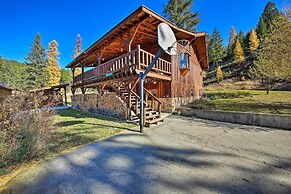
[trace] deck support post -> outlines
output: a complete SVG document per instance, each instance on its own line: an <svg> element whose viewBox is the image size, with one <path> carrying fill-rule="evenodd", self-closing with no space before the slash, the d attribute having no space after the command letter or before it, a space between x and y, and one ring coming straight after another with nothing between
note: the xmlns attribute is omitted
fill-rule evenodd
<svg viewBox="0 0 291 194"><path fill-rule="evenodd" d="M71 89L72 88L71 90L73 95L75 94L75 90L73 88L75 81L74 83L75 71L75 67L71 68L73 80L72 85Z"/></svg>
<svg viewBox="0 0 291 194"><path fill-rule="evenodd" d="M161 47L150 64L147 68L144 73L142 72L140 72L140 132L143 133L143 130L145 122L145 118L144 103L144 81L147 75L152 68L156 62L157 60L164 51Z"/></svg>

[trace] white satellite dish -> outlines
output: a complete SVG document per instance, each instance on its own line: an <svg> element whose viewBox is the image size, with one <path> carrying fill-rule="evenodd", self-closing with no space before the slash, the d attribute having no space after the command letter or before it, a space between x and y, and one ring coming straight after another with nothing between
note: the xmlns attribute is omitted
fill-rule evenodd
<svg viewBox="0 0 291 194"><path fill-rule="evenodd" d="M173 31L172 30L166 23L160 23L158 27L158 43L161 48L168 54L171 55L176 55L176 49L177 47L176 38Z"/></svg>

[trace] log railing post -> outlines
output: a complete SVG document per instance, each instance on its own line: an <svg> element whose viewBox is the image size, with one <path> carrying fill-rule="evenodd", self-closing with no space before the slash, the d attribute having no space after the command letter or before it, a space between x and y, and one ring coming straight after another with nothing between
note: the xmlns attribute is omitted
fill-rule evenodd
<svg viewBox="0 0 291 194"><path fill-rule="evenodd" d="M128 92L128 120L132 119L131 118L131 104L132 106L131 97L131 83L129 83Z"/></svg>
<svg viewBox="0 0 291 194"><path fill-rule="evenodd" d="M137 45L137 51L136 64L138 69L141 69L140 64L140 51L141 53L140 45Z"/></svg>
<svg viewBox="0 0 291 194"><path fill-rule="evenodd" d="M145 96L145 103L148 104L148 93L146 91Z"/></svg>
<svg viewBox="0 0 291 194"><path fill-rule="evenodd" d="M138 108L138 102L139 100L136 96L135 98L135 113L137 116L139 111Z"/></svg>

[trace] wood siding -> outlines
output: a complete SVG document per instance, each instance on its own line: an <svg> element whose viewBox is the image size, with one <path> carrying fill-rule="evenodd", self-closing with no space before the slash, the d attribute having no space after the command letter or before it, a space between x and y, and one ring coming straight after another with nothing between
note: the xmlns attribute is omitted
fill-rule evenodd
<svg viewBox="0 0 291 194"><path fill-rule="evenodd" d="M199 91L201 90L202 86L203 79L202 78L202 69L199 63L196 55L193 48L191 47L189 52L190 56L190 65L189 67L190 71L184 76L182 76L179 68L179 64L176 60L176 56L172 56L172 73L171 92L171 97L180 97L195 96L199 96Z"/></svg>

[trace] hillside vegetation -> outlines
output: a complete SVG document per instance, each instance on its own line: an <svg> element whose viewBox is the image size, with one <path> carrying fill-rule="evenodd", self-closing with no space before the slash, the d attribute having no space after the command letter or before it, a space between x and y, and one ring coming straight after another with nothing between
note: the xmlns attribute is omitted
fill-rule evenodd
<svg viewBox="0 0 291 194"><path fill-rule="evenodd" d="M11 87L19 89L23 89L23 81L26 70L26 65L22 63L12 60L7 60L0 57L0 83L3 82L8 83Z"/></svg>

